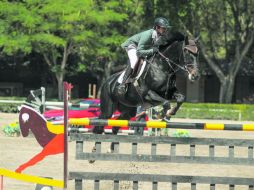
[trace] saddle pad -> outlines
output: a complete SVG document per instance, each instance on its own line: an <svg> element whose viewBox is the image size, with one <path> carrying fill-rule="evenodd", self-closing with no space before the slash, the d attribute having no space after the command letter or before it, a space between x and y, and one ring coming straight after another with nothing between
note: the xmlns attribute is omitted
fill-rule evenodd
<svg viewBox="0 0 254 190"><path fill-rule="evenodd" d="M146 65L146 61L144 61L141 67L140 71L136 77L135 76L135 80L138 80L139 78L142 74ZM124 70L119 77L117 82L121 84L123 80L123 77L125 73L125 70Z"/></svg>

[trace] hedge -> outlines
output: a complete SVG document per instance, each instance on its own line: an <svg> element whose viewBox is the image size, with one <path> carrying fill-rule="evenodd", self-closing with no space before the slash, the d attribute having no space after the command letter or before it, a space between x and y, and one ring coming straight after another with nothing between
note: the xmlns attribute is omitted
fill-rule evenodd
<svg viewBox="0 0 254 190"><path fill-rule="evenodd" d="M237 120L254 121L254 105L246 104L226 104L206 103L184 103L180 109L174 117L183 118L204 119L218 119L233 120Z"/></svg>
<svg viewBox="0 0 254 190"><path fill-rule="evenodd" d="M203 119L216 119L235 120L250 121L254 121L254 105L248 104L228 104L208 103L183 103L183 104L180 109L174 117L177 118L182 118ZM0 102L0 112L17 113L18 111L17 106L20 106L17 104L1 104ZM26 100L23 98L8 97L8 101L9 100ZM0 97L0 99L7 99L7 98Z"/></svg>
<svg viewBox="0 0 254 190"><path fill-rule="evenodd" d="M18 111L18 106L20 106L20 104L14 103L0 103L0 112L9 113L17 113ZM19 97L0 97L0 100L10 100L8 101L12 100L17 101L15 100L20 101L25 101L25 98Z"/></svg>

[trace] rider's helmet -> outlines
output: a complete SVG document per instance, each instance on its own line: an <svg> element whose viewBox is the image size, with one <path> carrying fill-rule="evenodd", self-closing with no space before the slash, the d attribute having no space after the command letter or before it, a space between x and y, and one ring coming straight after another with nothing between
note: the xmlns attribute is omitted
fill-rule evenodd
<svg viewBox="0 0 254 190"><path fill-rule="evenodd" d="M167 19L162 17L159 17L155 19L154 23L154 27L158 26L168 29L171 27L168 20Z"/></svg>

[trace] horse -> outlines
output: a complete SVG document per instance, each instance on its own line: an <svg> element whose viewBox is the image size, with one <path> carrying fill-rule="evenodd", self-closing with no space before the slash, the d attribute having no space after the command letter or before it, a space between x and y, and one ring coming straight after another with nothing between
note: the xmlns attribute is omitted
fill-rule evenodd
<svg viewBox="0 0 254 190"><path fill-rule="evenodd" d="M175 114L185 100L185 96L179 92L176 86L176 73L181 70L187 73L189 80L194 81L198 80L199 76L198 59L198 48L195 40L190 40L186 36L184 41L176 41L170 44L167 44L159 47L159 52L148 59L146 59L146 66L142 74L137 81L128 84L128 89L125 95L118 94L116 89L119 84L118 79L122 72L111 75L102 85L100 98L101 102L100 105L101 113L98 119L109 119L117 109L121 113L118 119L123 119L128 120L136 115L137 107L141 105L145 109L156 106L161 105L163 106L163 116L165 121L169 121L170 117ZM95 126L93 129L93 133L98 134L102 134L104 130L104 126ZM170 101L174 99L176 100L176 106L171 108ZM118 127L113 127L112 132L113 134L117 134L119 129Z"/></svg>

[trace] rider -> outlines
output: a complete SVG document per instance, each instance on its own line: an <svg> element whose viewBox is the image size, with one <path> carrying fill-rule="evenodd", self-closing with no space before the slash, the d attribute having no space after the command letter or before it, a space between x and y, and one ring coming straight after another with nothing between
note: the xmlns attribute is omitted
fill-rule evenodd
<svg viewBox="0 0 254 190"><path fill-rule="evenodd" d="M168 20L166 18L160 17L155 19L153 28L134 35L128 39L122 44L121 43L121 47L125 49L128 55L130 63L127 67L124 74L122 82L118 87L118 93L122 95L124 95L126 91L126 82L129 77L131 77L133 70L139 59L140 58L144 58L149 57L158 52L159 51L158 46L164 44L165 41L169 42L170 41L171 43L176 40L184 40L184 36L180 34L180 38L178 35L172 35L173 33L170 35L171 27ZM168 36L171 36L169 40ZM166 38L166 33L168 33Z"/></svg>

